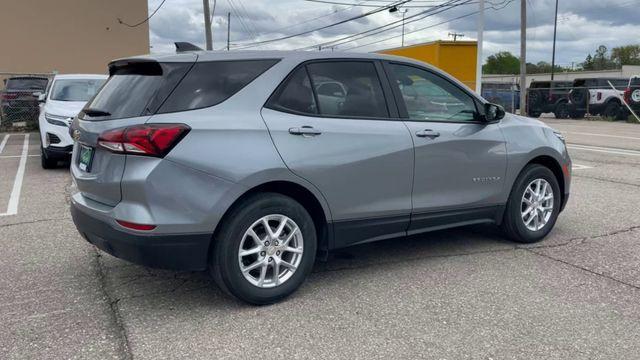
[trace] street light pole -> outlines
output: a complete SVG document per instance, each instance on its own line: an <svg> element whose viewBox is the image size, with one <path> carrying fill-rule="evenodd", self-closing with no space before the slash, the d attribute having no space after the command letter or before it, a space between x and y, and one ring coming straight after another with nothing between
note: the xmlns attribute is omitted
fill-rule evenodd
<svg viewBox="0 0 640 360"><path fill-rule="evenodd" d="M212 34L211 29L211 21L209 4L209 0L203 0L203 8L205 28L205 30L206 50L212 50L213 46Z"/></svg>
<svg viewBox="0 0 640 360"><path fill-rule="evenodd" d="M558 1L560 0L556 0L555 9L554 29L553 40L552 60L551 67L551 78L552 82L554 80L555 64L556 41L557 28L558 8Z"/></svg>
<svg viewBox="0 0 640 360"><path fill-rule="evenodd" d="M521 31L520 38L521 42L520 53L520 115L526 115L527 111L526 106L526 91L527 87L526 76L526 23L526 0L521 0Z"/></svg>
<svg viewBox="0 0 640 360"><path fill-rule="evenodd" d="M484 12L485 8L484 4L484 0L480 0L479 3L478 31L477 38L477 49L476 72L476 84L475 89L477 94L481 94L482 71L483 57L483 42L484 20Z"/></svg>

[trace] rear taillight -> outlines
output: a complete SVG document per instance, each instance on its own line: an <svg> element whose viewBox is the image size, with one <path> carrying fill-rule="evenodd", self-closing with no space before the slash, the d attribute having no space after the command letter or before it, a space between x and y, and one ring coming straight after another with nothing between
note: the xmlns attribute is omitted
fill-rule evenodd
<svg viewBox="0 0 640 360"><path fill-rule="evenodd" d="M624 92L624 99L627 104L630 104L631 102L631 92L632 94L631 88L627 87Z"/></svg>
<svg viewBox="0 0 640 360"><path fill-rule="evenodd" d="M109 130L101 134L98 139L98 145L112 152L130 154L163 157L190 131L190 127L183 124L144 124L133 126Z"/></svg>
<svg viewBox="0 0 640 360"><path fill-rule="evenodd" d="M601 92L597 92L597 101L600 101L602 98L602 94Z"/></svg>
<svg viewBox="0 0 640 360"><path fill-rule="evenodd" d="M150 231L156 228L156 226L155 225L134 223L122 220L116 220L118 224L126 228L127 228L140 231Z"/></svg>
<svg viewBox="0 0 640 360"><path fill-rule="evenodd" d="M2 95L2 99L7 100L12 100L17 98L18 94L12 93L3 93Z"/></svg>

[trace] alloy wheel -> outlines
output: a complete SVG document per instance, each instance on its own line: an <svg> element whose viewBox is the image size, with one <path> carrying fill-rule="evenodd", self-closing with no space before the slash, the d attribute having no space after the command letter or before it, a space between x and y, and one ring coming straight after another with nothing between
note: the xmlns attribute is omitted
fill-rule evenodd
<svg viewBox="0 0 640 360"><path fill-rule="evenodd" d="M244 234L238 250L238 259L241 271L245 279L255 286L262 288L272 288L282 284L291 278L301 263L304 249L304 240L299 227L292 219L284 215L272 214L263 217L254 222Z"/></svg>
<svg viewBox="0 0 640 360"><path fill-rule="evenodd" d="M531 181L524 192L521 202L521 216L526 228L532 231L537 231L543 228L548 222L552 215L554 207L554 196L552 186L544 179L541 178Z"/></svg>

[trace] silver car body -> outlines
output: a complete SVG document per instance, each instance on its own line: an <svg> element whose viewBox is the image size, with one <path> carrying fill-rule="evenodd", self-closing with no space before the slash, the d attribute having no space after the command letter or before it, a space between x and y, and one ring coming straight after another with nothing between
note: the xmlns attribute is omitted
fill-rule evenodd
<svg viewBox="0 0 640 360"><path fill-rule="evenodd" d="M133 58L128 61L183 62L256 59L280 59L277 63L224 102L211 107L181 112L107 121L87 121L76 118L72 126L76 139L71 167L73 177L72 212L80 232L92 243L117 256L150 266L186 269L204 269L216 229L228 209L245 194L262 189L278 189L304 198L321 227L320 248L327 250L355 244L456 226L488 222L500 223L514 181L522 169L532 161L548 165L560 179L563 207L569 195L571 162L564 144L551 128L539 121L511 114L496 122L415 122L400 118L395 110L391 119L359 119L298 115L266 108L265 104L279 85L300 63L343 59L364 59L376 62L379 70L386 61L411 64L439 74L466 90L481 104L487 103L455 79L428 65L409 59L375 54L308 52L262 52L205 52ZM91 173L81 170L78 165L79 144L95 147L98 135L106 130L143 123L184 123L192 129L164 158L115 154L96 147ZM158 226L151 231L140 232L123 228L116 219ZM135 249L140 244L154 245L165 244L171 253L146 253ZM318 136L293 136L289 129L310 126L323 132ZM441 133L437 138L416 137L416 132L430 130ZM125 243L114 245L112 239L119 239Z"/></svg>

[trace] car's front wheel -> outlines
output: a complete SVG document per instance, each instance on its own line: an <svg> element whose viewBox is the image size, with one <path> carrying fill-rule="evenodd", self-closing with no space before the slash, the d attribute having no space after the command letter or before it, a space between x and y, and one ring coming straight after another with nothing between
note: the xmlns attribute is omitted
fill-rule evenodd
<svg viewBox="0 0 640 360"><path fill-rule="evenodd" d="M226 292L244 301L258 305L274 303L293 293L303 282L312 269L317 248L316 230L312 219L303 206L290 197L274 193L264 193L249 197L233 207L227 215L214 239L215 245L211 257L210 270L218 285Z"/></svg>
<svg viewBox="0 0 640 360"><path fill-rule="evenodd" d="M508 237L514 241L524 243L532 243L542 240L552 229L560 212L561 200L561 194L559 184L553 172L546 167L538 164L529 164L522 172L513 186L505 211L502 227Z"/></svg>

